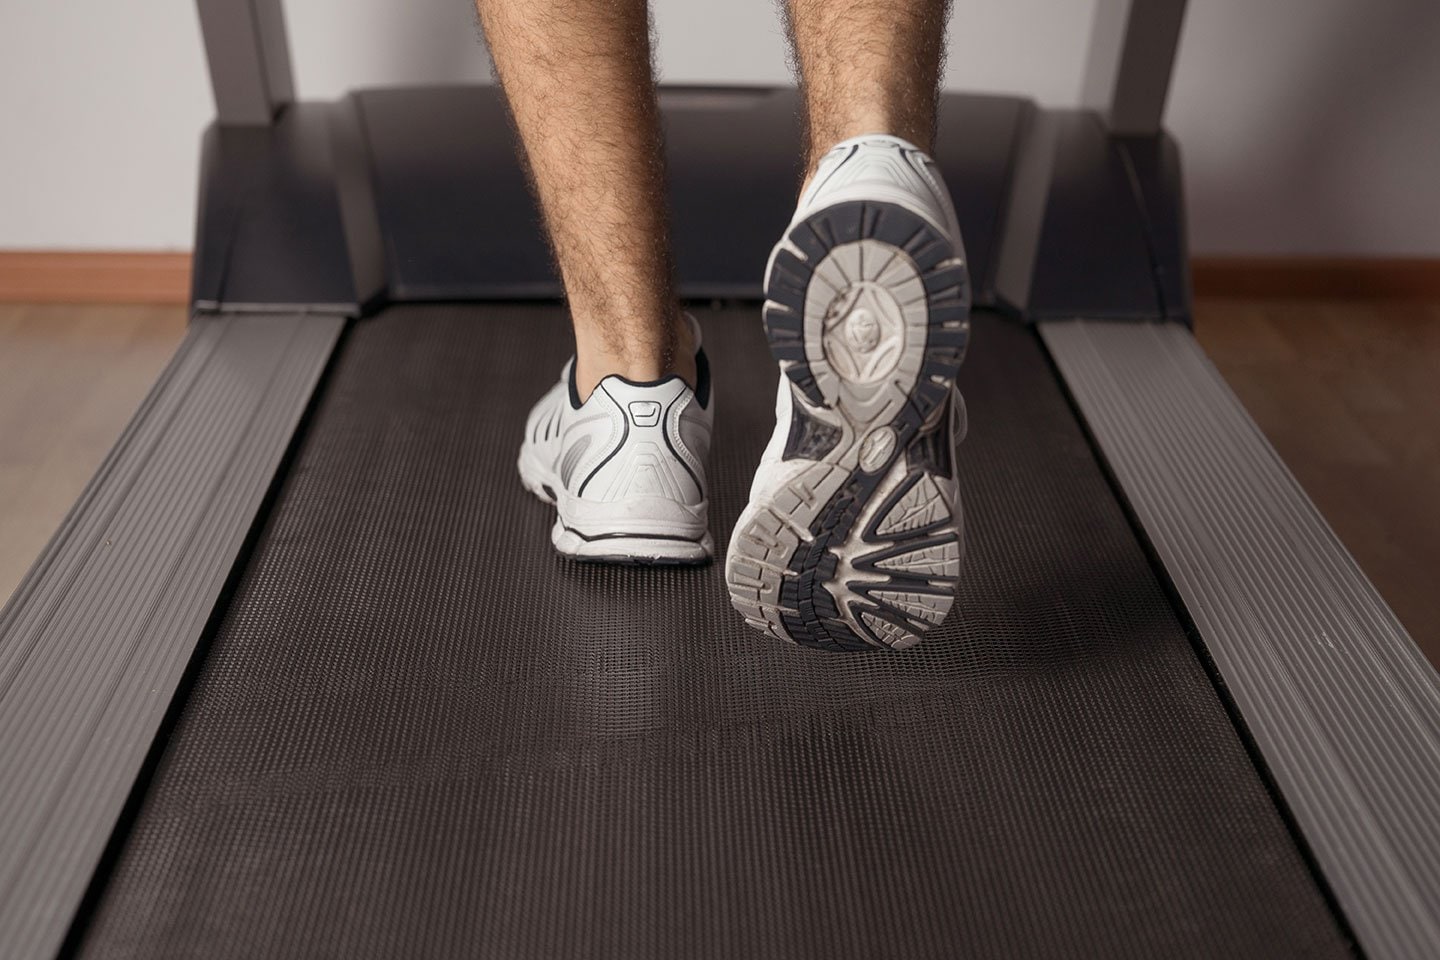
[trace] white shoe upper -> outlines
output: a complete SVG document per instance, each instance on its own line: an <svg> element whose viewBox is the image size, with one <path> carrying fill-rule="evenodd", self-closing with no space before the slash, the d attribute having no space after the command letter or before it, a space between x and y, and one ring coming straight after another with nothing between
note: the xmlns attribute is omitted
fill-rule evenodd
<svg viewBox="0 0 1440 960"><path fill-rule="evenodd" d="M840 142L823 156L799 201L792 223L800 222L818 209L851 200L881 200L897 203L925 217L936 226L942 228L960 249L960 229L951 198L935 163L926 153L907 141L890 135L871 134Z"/></svg>
<svg viewBox="0 0 1440 960"><path fill-rule="evenodd" d="M575 390L573 359L564 366L560 379L531 410L517 465L526 488L556 505L558 514L551 540L562 553L583 558L659 562L699 562L711 555L705 470L712 430L713 404L704 354L697 349L697 364L701 370L698 393L676 375L642 384L614 375L604 378L582 404Z"/></svg>

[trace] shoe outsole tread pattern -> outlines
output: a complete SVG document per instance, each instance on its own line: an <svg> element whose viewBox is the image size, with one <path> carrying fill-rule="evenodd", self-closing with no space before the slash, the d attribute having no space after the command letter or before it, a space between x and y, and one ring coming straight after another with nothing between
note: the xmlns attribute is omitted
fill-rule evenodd
<svg viewBox="0 0 1440 960"><path fill-rule="evenodd" d="M813 460L789 484L748 509L731 549L726 576L734 605L755 627L806 646L841 651L908 647L945 618L952 604L964 546L959 506L946 503L935 480L953 476L948 405L968 341L969 290L966 269L949 239L927 219L899 204L854 200L825 207L795 224L776 248L767 271L764 325L773 353L794 389L793 417L784 459ZM812 283L835 288L833 275L816 274L837 249L856 244L859 257L878 248L887 259L877 273L882 283L888 277L918 278L923 288L923 313L902 302L905 350L918 348L918 364L895 366L888 385L904 396L901 403L871 401L883 388L853 382L843 364L829 362L815 331ZM849 416L845 396L864 395L854 407L877 415L871 418Z"/></svg>

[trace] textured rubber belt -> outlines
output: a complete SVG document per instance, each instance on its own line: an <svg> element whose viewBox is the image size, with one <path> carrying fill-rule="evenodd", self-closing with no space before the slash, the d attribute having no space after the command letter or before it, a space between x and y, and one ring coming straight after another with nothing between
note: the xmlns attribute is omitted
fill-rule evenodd
<svg viewBox="0 0 1440 960"><path fill-rule="evenodd" d="M1032 332L981 315L962 379L972 418L960 465L970 547L956 612L937 635L911 653L833 654L784 646L748 630L729 607L720 565L682 571L578 565L555 557L548 540L552 510L522 491L514 467L527 407L554 381L569 349L563 314L552 306L395 308L353 329L105 887L78 950L87 957L441 956L515 958L1102 956L1343 957L1348 947L1104 479ZM722 550L771 427L776 372L751 309L703 314L718 411L711 473L712 527Z"/></svg>

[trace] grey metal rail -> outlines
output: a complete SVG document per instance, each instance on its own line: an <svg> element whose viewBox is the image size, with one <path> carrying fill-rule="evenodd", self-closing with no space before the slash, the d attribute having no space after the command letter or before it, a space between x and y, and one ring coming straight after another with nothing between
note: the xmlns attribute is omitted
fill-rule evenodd
<svg viewBox="0 0 1440 960"><path fill-rule="evenodd" d="M321 316L229 317L197 317L175 356L115 447L0 616L0 946L11 960L53 956L66 934L182 676L345 320Z"/></svg>
<svg viewBox="0 0 1440 960"><path fill-rule="evenodd" d="M1176 325L1074 321L1043 324L1041 334L1123 492L1185 606L1231 698L1360 945L1370 958L1440 957L1440 680L1186 329Z"/></svg>

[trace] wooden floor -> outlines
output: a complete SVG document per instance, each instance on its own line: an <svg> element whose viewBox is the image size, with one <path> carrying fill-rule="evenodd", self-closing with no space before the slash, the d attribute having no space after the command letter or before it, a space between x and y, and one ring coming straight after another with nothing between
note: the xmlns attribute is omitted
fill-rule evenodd
<svg viewBox="0 0 1440 960"><path fill-rule="evenodd" d="M119 435L182 338L188 313L184 307L19 305L0 303L0 599L8 598Z"/></svg>
<svg viewBox="0 0 1440 960"><path fill-rule="evenodd" d="M1434 664L1440 665L1440 503L1440 303L1265 300L1202 300L1197 307L1198 338L1324 514ZM179 307L35 306L0 304L0 598L8 597L122 429L184 333L185 312Z"/></svg>

